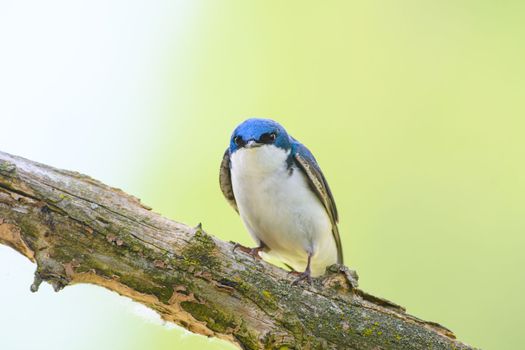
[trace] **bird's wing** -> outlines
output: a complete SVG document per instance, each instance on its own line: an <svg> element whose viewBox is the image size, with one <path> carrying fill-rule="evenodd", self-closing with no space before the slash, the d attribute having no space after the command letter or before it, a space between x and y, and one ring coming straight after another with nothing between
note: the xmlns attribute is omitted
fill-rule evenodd
<svg viewBox="0 0 525 350"><path fill-rule="evenodd" d="M335 202L333 196L326 180L314 157L306 147L300 143L296 141L293 148L295 162L308 178L310 187L324 206L330 218L332 225L332 232L337 248L338 255L337 259L339 264L343 264L343 254L341 241L337 225L338 221L338 214Z"/></svg>
<svg viewBox="0 0 525 350"><path fill-rule="evenodd" d="M238 213L238 209L235 198L232 186L231 178L230 163L230 152L228 147L224 154L221 164L220 168L219 181L222 192L226 199L229 203L236 211Z"/></svg>

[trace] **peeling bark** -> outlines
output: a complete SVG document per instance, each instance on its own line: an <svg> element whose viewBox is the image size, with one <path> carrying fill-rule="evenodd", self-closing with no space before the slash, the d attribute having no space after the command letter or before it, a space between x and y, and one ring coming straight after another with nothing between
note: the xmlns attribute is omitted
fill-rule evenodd
<svg viewBox="0 0 525 350"><path fill-rule="evenodd" d="M210 236L200 226L193 228L165 218L153 212L136 198L79 173L61 170L0 152L0 242L10 246L37 264L32 290L36 291L42 281L48 281L57 291L68 285L79 283L95 284L124 295L153 309L163 318L196 333L225 339L246 349L475 349L456 340L451 331L435 323L421 320L406 313L404 309L386 300L369 295L353 286L351 271L343 267L331 266L324 277L315 279L313 286L290 286L293 279L286 271L262 261L257 261L241 251L232 252L233 245Z"/></svg>

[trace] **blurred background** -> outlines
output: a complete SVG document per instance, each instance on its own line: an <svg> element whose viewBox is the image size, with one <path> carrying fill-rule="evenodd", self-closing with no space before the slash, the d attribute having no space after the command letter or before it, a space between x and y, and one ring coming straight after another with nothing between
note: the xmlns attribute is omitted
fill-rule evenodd
<svg viewBox="0 0 525 350"><path fill-rule="evenodd" d="M252 244L238 217L223 198L218 185L218 168L232 129L245 118L252 116L274 118L314 152L331 186L340 212L346 264L358 270L362 289L404 305L411 314L451 327L461 340L484 349L515 349L523 347L525 212L525 48L524 3L520 1L334 1L316 2L294 1L43 1L1 0L0 9L0 150L59 167L80 171L135 195L164 215L192 226L201 221L207 231L223 239ZM0 245L0 348L5 350L50 349L234 349L232 345L188 333L175 326L163 324L153 312L101 288L86 285L72 286L56 295L46 284L37 295L28 292L35 266L8 248Z"/></svg>

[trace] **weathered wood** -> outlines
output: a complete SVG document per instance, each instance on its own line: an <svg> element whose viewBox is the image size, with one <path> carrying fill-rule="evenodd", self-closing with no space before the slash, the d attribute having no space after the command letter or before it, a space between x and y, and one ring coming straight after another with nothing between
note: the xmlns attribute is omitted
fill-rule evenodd
<svg viewBox="0 0 525 350"><path fill-rule="evenodd" d="M456 340L452 332L439 325L406 314L403 308L382 299L371 296L351 286L347 277L349 270L333 266L325 277L315 280L313 285L291 286L293 279L286 271L262 261L256 261L241 251L232 252L233 245L210 236L200 226L192 228L165 218L153 212L134 197L79 173L61 170L0 152L0 243L5 243L38 264L32 288L35 292L42 281L48 281L57 291L70 284L91 283L105 287L154 309L165 319L196 333L225 339L247 349L474 349Z"/></svg>

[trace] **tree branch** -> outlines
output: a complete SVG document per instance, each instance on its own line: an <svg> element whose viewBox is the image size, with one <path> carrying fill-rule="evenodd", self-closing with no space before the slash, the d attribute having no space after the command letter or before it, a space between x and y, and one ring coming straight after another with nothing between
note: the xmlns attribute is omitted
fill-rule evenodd
<svg viewBox="0 0 525 350"><path fill-rule="evenodd" d="M427 322L406 314L402 307L352 287L348 280L349 269L332 266L325 277L316 279L313 286L291 286L292 277L286 271L265 262L256 261L240 251L232 252L233 245L210 236L200 226L192 228L165 218L153 212L136 198L79 173L61 170L0 152L0 243L7 244L37 264L32 290L36 291L43 280L49 282L57 291L70 284L90 283L102 286L150 307L165 319L196 333L225 339L246 349L474 349L456 340L452 332L434 322Z"/></svg>

